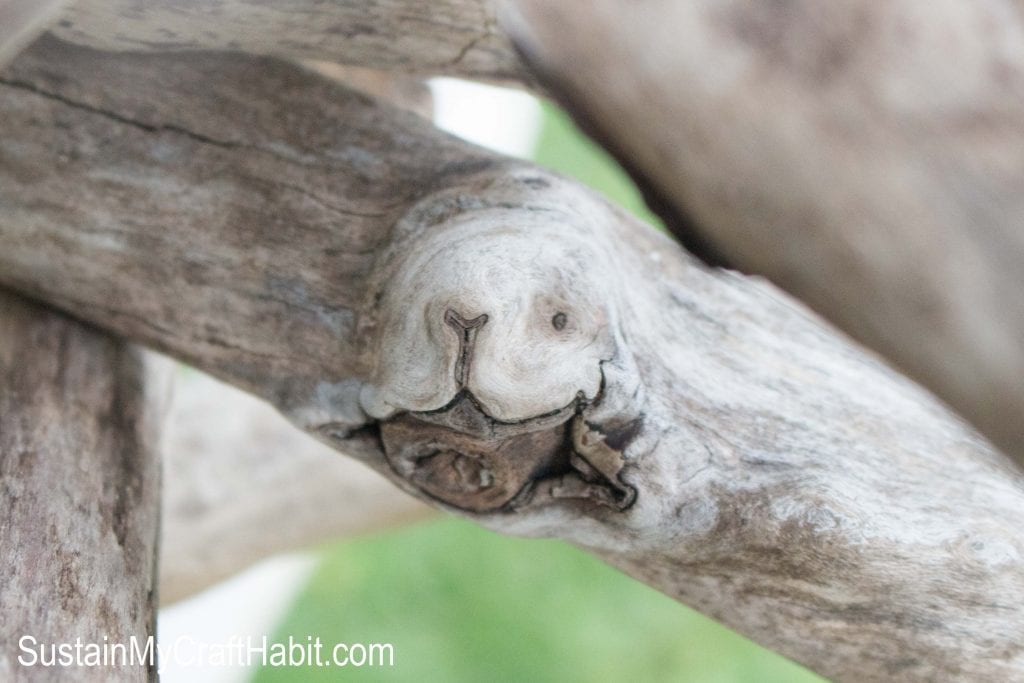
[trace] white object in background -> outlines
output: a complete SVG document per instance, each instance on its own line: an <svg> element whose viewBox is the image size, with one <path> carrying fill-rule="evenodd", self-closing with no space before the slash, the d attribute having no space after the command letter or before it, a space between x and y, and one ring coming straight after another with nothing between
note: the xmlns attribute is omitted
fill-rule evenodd
<svg viewBox="0 0 1024 683"><path fill-rule="evenodd" d="M471 142L499 152L522 158L531 157L541 124L541 109L539 101L534 97L522 91L449 78L439 78L429 81L434 98L434 122L439 128Z"/></svg>
<svg viewBox="0 0 1024 683"><path fill-rule="evenodd" d="M301 554L281 556L267 560L193 597L160 610L158 618L158 643L165 648L179 641L198 644L227 644L234 638L251 637L257 643L266 635L274 642L276 628L316 566L316 557ZM251 679L259 667L225 666L179 666L172 660L160 662L162 683L243 683Z"/></svg>

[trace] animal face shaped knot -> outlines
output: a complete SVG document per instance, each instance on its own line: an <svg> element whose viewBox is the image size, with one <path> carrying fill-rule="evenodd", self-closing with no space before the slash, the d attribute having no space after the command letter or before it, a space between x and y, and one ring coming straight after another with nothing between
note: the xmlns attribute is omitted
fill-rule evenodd
<svg viewBox="0 0 1024 683"><path fill-rule="evenodd" d="M377 369L360 396L364 411L379 420L386 457L395 473L433 498L452 506L477 512L507 510L558 498L587 498L619 508L632 502L632 491L617 478L618 466L603 453L600 464L588 462L595 437L585 428L586 416L608 390L602 367L623 355L609 301L606 271L593 263L584 239L549 217L537 218L537 225L523 226L520 211L514 229L504 224L502 210L457 215L417 236L417 250L397 256L380 295L385 317L378 323Z"/></svg>
<svg viewBox="0 0 1024 683"><path fill-rule="evenodd" d="M375 346L376 368L361 398L364 411L380 420L404 411L437 411L452 403L460 391L469 392L488 416L503 422L523 421L564 407L575 401L580 393L590 401L601 391L601 363L614 357L617 349L607 275L580 236L548 217L536 219L537 226L524 226L521 214L515 227L505 225L502 212L483 211L457 217L416 237L416 249L397 255L382 283Z"/></svg>

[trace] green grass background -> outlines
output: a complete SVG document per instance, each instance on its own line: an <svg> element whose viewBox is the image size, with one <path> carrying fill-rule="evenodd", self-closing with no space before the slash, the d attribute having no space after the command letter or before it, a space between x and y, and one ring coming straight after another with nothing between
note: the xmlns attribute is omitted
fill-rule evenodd
<svg viewBox="0 0 1024 683"><path fill-rule="evenodd" d="M504 538L457 519L441 518L389 532L341 542L322 549L322 561L274 635L277 640L319 635L326 649L335 642L389 642L395 647L394 668L267 668L256 671L256 683L311 681L392 681L405 683L578 682L805 683L822 679L561 542ZM646 219L653 220L630 182L607 156L577 132L561 111L546 105L534 160L586 183Z"/></svg>

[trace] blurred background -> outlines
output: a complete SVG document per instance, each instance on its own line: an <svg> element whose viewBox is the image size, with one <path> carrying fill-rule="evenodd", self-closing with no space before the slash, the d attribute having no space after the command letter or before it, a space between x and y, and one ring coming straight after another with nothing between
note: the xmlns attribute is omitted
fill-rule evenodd
<svg viewBox="0 0 1024 683"><path fill-rule="evenodd" d="M441 516L391 531L345 540L298 555L269 560L210 590L161 611L159 629L160 643L171 643L181 634L205 642L226 642L233 636L305 641L310 634L326 643L392 643L395 654L394 668L165 668L164 682L214 683L327 681L476 682L486 680L572 683L621 680L705 683L803 683L822 679L561 542L503 538L460 520ZM454 134L505 153L526 158L584 182L657 226L628 179L608 157L579 133L559 109L520 92L440 78L432 83L436 124Z"/></svg>

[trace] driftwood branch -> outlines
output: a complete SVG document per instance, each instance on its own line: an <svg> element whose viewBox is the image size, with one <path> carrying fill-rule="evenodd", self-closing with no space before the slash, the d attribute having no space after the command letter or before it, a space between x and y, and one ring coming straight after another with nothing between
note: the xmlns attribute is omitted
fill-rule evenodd
<svg viewBox="0 0 1024 683"><path fill-rule="evenodd" d="M189 596L269 556L360 533L386 528L425 516L431 509L403 493L371 470L352 459L339 457L337 451L296 429L266 402L194 371L178 381L166 428L160 571L160 603L167 604ZM395 106L431 118L432 96L424 84L408 76L316 61L308 65L315 71Z"/></svg>
<svg viewBox="0 0 1024 683"><path fill-rule="evenodd" d="M919 389L860 352L767 284L694 264L676 245L568 181L523 163L505 160L444 136L419 118L394 111L284 62L224 55L114 57L49 42L38 45L2 76L0 107L0 281L112 331L180 357L269 400L300 426L384 474L405 490L506 533L561 537L590 550L647 583L826 675L849 680L1008 679L1024 672L1024 568L1020 535L1024 490L1020 472Z"/></svg>
<svg viewBox="0 0 1024 683"><path fill-rule="evenodd" d="M102 671L102 680L123 681L155 680L155 668L140 663L89 668L54 666L54 645L84 643L76 661L88 665L88 646L128 645L134 637L140 650L146 650L148 637L155 635L156 591L156 551L159 510L159 463L157 449L162 397L156 386L145 387L145 367L139 352L69 319L0 292L0 606L0 678L6 681L57 679Z"/></svg>
<svg viewBox="0 0 1024 683"><path fill-rule="evenodd" d="M268 3L257 0L224 0L214 3L182 3L175 0L150 0L142 4L133 0L79 0L65 10L52 31L62 39L100 49L126 51L236 50L299 59L327 60L343 64L427 75L447 75L518 84L533 83L506 36L498 29L493 0L435 0L427 3L414 0L387 0L383 2L295 0Z"/></svg>
<svg viewBox="0 0 1024 683"><path fill-rule="evenodd" d="M509 22L522 50L554 94L632 171L676 233L697 250L750 272L764 273L938 394L1024 465L1024 288L1024 6L1017 0L939 4L917 0L765 3L758 0L630 3L623 0L518 0L519 13Z"/></svg>
<svg viewBox="0 0 1024 683"><path fill-rule="evenodd" d="M940 395L1018 460L1023 459L1024 363L1024 314L1001 294L1020 289L1020 177L1024 87L1020 12L1011 0L940 11L915 0L875 7L858 0L827 7L811 2L784 8L741 0L725 4L648 3L640 13L618 0L599 3L523 2L511 26L523 50L552 91L634 174L653 205L691 250L714 262L765 273ZM66 10L56 35L80 44L119 50L233 49L428 74L445 74L534 85L534 78L511 47L488 0L450 0L445 3L310 3L305 0L274 6L240 0L205 7L85 0ZM955 49L942 48L947 33Z"/></svg>
<svg viewBox="0 0 1024 683"><path fill-rule="evenodd" d="M270 406L238 390L196 373L178 381L166 428L160 571L160 600L163 605L184 598L273 554L305 548L322 542L393 526L425 516L431 510L358 462L339 456L337 452L293 427Z"/></svg>

